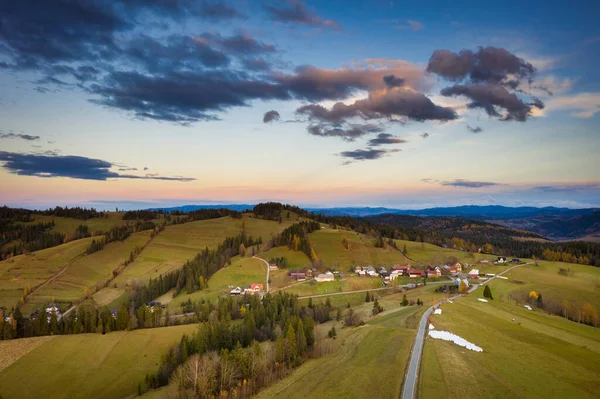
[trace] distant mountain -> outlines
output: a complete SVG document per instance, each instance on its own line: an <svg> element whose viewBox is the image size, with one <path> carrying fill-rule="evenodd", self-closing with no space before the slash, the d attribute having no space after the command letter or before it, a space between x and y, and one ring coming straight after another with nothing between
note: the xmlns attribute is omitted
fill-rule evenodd
<svg viewBox="0 0 600 399"><path fill-rule="evenodd" d="M223 208L238 211L240 212L253 209L254 205L244 204L216 204L212 205L186 205L174 207L152 208L149 210L155 210L172 211L189 212L201 209L219 209Z"/></svg>

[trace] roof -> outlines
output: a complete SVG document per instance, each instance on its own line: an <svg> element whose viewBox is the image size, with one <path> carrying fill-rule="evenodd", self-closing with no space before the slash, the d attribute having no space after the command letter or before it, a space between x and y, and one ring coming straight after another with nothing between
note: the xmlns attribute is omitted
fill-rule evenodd
<svg viewBox="0 0 600 399"><path fill-rule="evenodd" d="M472 269L469 273L469 275L476 274L478 275L479 274L479 270L477 269Z"/></svg>
<svg viewBox="0 0 600 399"><path fill-rule="evenodd" d="M412 269L409 273L410 274L418 274L422 276L426 275L425 274L425 271L423 270Z"/></svg>

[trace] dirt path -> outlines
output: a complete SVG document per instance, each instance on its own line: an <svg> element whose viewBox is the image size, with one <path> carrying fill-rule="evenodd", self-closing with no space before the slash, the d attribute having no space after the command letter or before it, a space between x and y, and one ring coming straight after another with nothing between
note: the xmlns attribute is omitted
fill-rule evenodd
<svg viewBox="0 0 600 399"><path fill-rule="evenodd" d="M268 262L262 258L261 258L257 256L253 256L252 258L255 258L265 263L267 271L266 276L266 291L268 294L269 290L270 270L270 267Z"/></svg>

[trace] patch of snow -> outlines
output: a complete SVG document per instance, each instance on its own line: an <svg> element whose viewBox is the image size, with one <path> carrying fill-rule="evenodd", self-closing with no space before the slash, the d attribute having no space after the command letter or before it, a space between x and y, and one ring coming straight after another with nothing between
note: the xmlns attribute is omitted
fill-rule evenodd
<svg viewBox="0 0 600 399"><path fill-rule="evenodd" d="M489 301L487 300L482 298L478 298L478 301L487 303Z"/></svg>
<svg viewBox="0 0 600 399"><path fill-rule="evenodd" d="M436 328L431 324L429 324L429 330L433 330Z"/></svg>
<svg viewBox="0 0 600 399"><path fill-rule="evenodd" d="M502 276L495 276L498 278L507 280L509 278Z"/></svg>
<svg viewBox="0 0 600 399"><path fill-rule="evenodd" d="M460 346L476 352L483 352L482 348L481 348L470 342L454 334L447 331L430 330L428 333L432 338L439 339L452 342Z"/></svg>
<svg viewBox="0 0 600 399"><path fill-rule="evenodd" d="M442 309L439 308L434 310L434 314L438 315L441 314L442 314Z"/></svg>
<svg viewBox="0 0 600 399"><path fill-rule="evenodd" d="M525 308L531 311L532 310L531 306L527 305L524 305L524 309Z"/></svg>

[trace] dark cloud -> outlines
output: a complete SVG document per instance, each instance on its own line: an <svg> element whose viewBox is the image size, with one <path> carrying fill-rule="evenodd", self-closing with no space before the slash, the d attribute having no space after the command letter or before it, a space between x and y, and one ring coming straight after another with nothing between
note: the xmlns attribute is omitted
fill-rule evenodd
<svg viewBox="0 0 600 399"><path fill-rule="evenodd" d="M260 99L265 100L276 99L285 100L290 98L289 93L279 85L254 79L244 74L233 71L207 71L203 72L192 72L170 73L158 76L149 76L134 72L115 72L101 85L93 85L91 90L102 98L92 101L103 105L133 112L136 117L144 119L151 119L184 123L217 119L211 112L224 110L234 106L247 106L251 100Z"/></svg>
<svg viewBox="0 0 600 399"><path fill-rule="evenodd" d="M127 43L124 51L129 58L137 65L143 65L145 69L151 72L186 70L201 70L207 67L213 68L225 66L230 63L230 58L222 51L213 49L206 40L195 38L190 36L172 35L161 41L146 35L139 35Z"/></svg>
<svg viewBox="0 0 600 399"><path fill-rule="evenodd" d="M405 84L405 80L401 78L397 78L396 76L392 75L387 75L383 77L383 79L385 83L388 88L400 87L404 85Z"/></svg>
<svg viewBox="0 0 600 399"><path fill-rule="evenodd" d="M280 22L300 24L312 26L332 28L339 29L340 27L337 23L331 20L325 20L317 15L310 12L302 1L298 0L286 0L289 6L284 6L282 7L269 4L265 4L264 7L271 19Z"/></svg>
<svg viewBox="0 0 600 399"><path fill-rule="evenodd" d="M123 167L124 168L119 168L118 171L136 171L139 169L135 168L131 168Z"/></svg>
<svg viewBox="0 0 600 399"><path fill-rule="evenodd" d="M109 170L114 164L107 161L77 156L59 156L54 153L36 154L28 154L0 151L0 162L2 162L2 167L11 173L24 176L32 176L48 178L57 177L67 177L76 179L93 180L99 180L104 181L108 179L146 179L176 181L191 181L196 179L192 178L153 176L140 176L121 174Z"/></svg>
<svg viewBox="0 0 600 399"><path fill-rule="evenodd" d="M435 50L430 59L427 67L427 71L451 80L458 81L468 78L473 82L485 82L498 84L502 82L514 82L510 77L511 75L516 76L521 79L526 79L531 80L536 71L531 64L502 48L488 47L480 47L478 51L474 52L470 50L462 50L456 53L446 50Z"/></svg>
<svg viewBox="0 0 600 399"><path fill-rule="evenodd" d="M427 138L430 137L430 134L426 132L422 133L419 135L423 138Z"/></svg>
<svg viewBox="0 0 600 399"><path fill-rule="evenodd" d="M369 140L368 145L371 146L376 146L390 144L399 144L406 143L407 141L398 137L385 133L380 133L376 138Z"/></svg>
<svg viewBox="0 0 600 399"><path fill-rule="evenodd" d="M40 136L34 136L25 134L7 133L0 132L0 139L20 139L28 141L35 141L40 139Z"/></svg>
<svg viewBox="0 0 600 399"><path fill-rule="evenodd" d="M571 193L578 192L593 191L600 190L600 182L590 182L588 183L583 183L567 184L555 185L539 186L533 187L533 190L549 193Z"/></svg>
<svg viewBox="0 0 600 399"><path fill-rule="evenodd" d="M396 120L396 118L405 118L415 121L435 120L444 121L457 119L457 115L452 108L437 106L427 97L421 93L400 88L370 93L367 99L356 100L353 104L347 105L341 102L337 103L329 110L319 105L314 105L303 106L297 109L298 114L307 116L312 120L318 120L326 122L341 122L348 118L354 118L358 117L366 120L375 119L381 119Z"/></svg>
<svg viewBox="0 0 600 399"><path fill-rule="evenodd" d="M322 124L308 126L307 130L312 135L323 137L338 137L349 142L355 141L356 139L368 134L383 132L383 128L374 124L350 124L346 127Z"/></svg>
<svg viewBox="0 0 600 399"><path fill-rule="evenodd" d="M376 149L357 149L359 150L345 151L341 152L339 155L345 158L349 158L351 160L344 163L348 164L353 161L370 160L374 160L379 159L383 157L389 153L399 152L399 149L390 150Z"/></svg>
<svg viewBox="0 0 600 399"><path fill-rule="evenodd" d="M261 58L255 57L244 57L241 61L244 68L251 71L269 71L271 68L271 64L265 60Z"/></svg>
<svg viewBox="0 0 600 399"><path fill-rule="evenodd" d="M490 117L497 117L503 120L526 121L531 114L533 108L543 109L544 105L539 99L535 99L530 103L526 103L514 93L507 90L504 86L496 84L469 84L465 85L456 85L442 89L441 94L444 96L465 96L472 100L468 105L469 108L482 108Z"/></svg>
<svg viewBox="0 0 600 399"><path fill-rule="evenodd" d="M220 20L228 20L238 18L246 18L245 14L226 4L220 1L203 1L201 7L202 16L207 19Z"/></svg>
<svg viewBox="0 0 600 399"><path fill-rule="evenodd" d="M452 181L442 181L440 184L443 186L461 187L470 188L480 188L494 186L498 185L498 183L488 182L475 181L471 181L463 179L456 179Z"/></svg>
<svg viewBox="0 0 600 399"><path fill-rule="evenodd" d="M473 133L477 134L483 132L483 130L480 126L472 127L469 125L467 125L467 130L468 130Z"/></svg>
<svg viewBox="0 0 600 399"><path fill-rule="evenodd" d="M276 47L274 45L261 42L249 35L245 34L240 34L229 37L224 37L218 34L208 33L204 33L196 40L204 39L206 43L214 44L230 53L251 55L265 53L272 53L276 51Z"/></svg>
<svg viewBox="0 0 600 399"><path fill-rule="evenodd" d="M264 114L263 121L264 123L268 123L273 121L277 121L280 120L280 116L279 112L275 110L270 110L272 111L269 111Z"/></svg>

